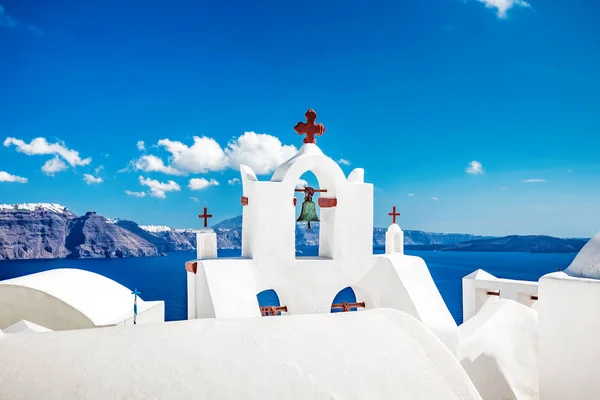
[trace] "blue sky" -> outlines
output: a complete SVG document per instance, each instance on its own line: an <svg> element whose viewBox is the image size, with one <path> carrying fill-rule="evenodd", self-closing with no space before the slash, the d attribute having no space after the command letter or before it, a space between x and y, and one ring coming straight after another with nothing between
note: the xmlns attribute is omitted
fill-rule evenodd
<svg viewBox="0 0 600 400"><path fill-rule="evenodd" d="M106 216L128 218L143 224L199 227L198 212L207 204L216 221L241 214L238 164L244 162L265 173L259 178L268 179L274 166L303 144L292 128L311 107L328 130L317 142L327 155L350 164L341 166L347 174L355 167L364 167L366 180L375 184L375 225L387 227L392 204L402 212L399 222L404 229L487 234L549 234L559 236L590 236L600 228L600 27L597 22L600 4L593 0L554 1L538 0L320 1L288 2L284 1L154 2L132 0L104 2L0 0L0 142L0 203L58 202L81 214L90 209Z"/></svg>

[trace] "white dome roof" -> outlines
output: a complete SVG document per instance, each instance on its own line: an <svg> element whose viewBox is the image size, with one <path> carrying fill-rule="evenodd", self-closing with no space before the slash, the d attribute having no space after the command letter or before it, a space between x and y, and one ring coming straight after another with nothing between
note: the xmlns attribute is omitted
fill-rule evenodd
<svg viewBox="0 0 600 400"><path fill-rule="evenodd" d="M600 279L600 231L594 236L588 242L580 251L565 272L567 274L574 277Z"/></svg>
<svg viewBox="0 0 600 400"><path fill-rule="evenodd" d="M3 395L9 398L43 398L47 400L71 398L75 387L79 398L168 399L346 399L477 400L481 399L470 379L450 352L431 331L413 317L395 310L381 309L360 312L235 319L210 319L98 329L46 333L31 340L29 335L5 335L0 342L0 357L7 367L0 374ZM22 382L36 382L30 386Z"/></svg>
<svg viewBox="0 0 600 400"><path fill-rule="evenodd" d="M2 295L3 291L13 290L20 287L31 293L26 298L38 303L35 307L44 307L41 303L46 297L37 295L33 292L42 292L64 303L64 307L70 307L80 312L96 326L110 325L120 321L127 315L133 313L133 296L130 289L106 277L87 271L76 269L56 269L2 281L0 281L0 306L17 308L19 304L8 304L12 300ZM142 307L144 303L142 299L138 297L138 307ZM24 293L21 289L20 293Z"/></svg>

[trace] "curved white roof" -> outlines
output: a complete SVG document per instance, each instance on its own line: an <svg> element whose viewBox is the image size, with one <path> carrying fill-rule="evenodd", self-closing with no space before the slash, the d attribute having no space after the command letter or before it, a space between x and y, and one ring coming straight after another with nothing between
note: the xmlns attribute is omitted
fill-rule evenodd
<svg viewBox="0 0 600 400"><path fill-rule="evenodd" d="M209 319L99 329L44 333L31 340L31 334L5 335L0 342L0 355L5 367L0 369L3 395L9 398L42 398L46 400L73 398L73 388L77 388L77 397L89 399L232 399L346 399L477 400L481 399L470 379L447 348L421 323L407 314L389 308L349 313L319 314L225 320ZM36 382L25 386L23 382Z"/></svg>
<svg viewBox="0 0 600 400"><path fill-rule="evenodd" d="M315 144L308 143L303 145L295 156L278 166L271 179L272 182L285 182L296 185L302 175L309 170L313 172L317 178L320 186L328 188L328 192L326 197L335 197L335 192L336 184L343 182L347 182L345 175L339 165L332 159L324 155L320 148Z"/></svg>
<svg viewBox="0 0 600 400"><path fill-rule="evenodd" d="M4 333L14 333L35 332L50 332L51 330L39 325L29 321L21 320L10 326L1 331Z"/></svg>
<svg viewBox="0 0 600 400"><path fill-rule="evenodd" d="M569 266L565 271L566 274L575 277L585 278L600 279L600 231L595 236L590 239L587 244L583 247Z"/></svg>
<svg viewBox="0 0 600 400"><path fill-rule="evenodd" d="M489 399L539 399L538 313L531 308L512 300L491 298L485 303L478 313L459 327L460 340L459 353L459 360L484 398Z"/></svg>
<svg viewBox="0 0 600 400"><path fill-rule="evenodd" d="M97 326L108 325L121 321L125 315L132 314L133 302L133 296L130 289L106 277L88 271L76 269L54 269L7 280L0 281L0 292L3 286L20 286L47 293L76 309L92 321ZM138 305L141 309L144 303L138 296Z"/></svg>

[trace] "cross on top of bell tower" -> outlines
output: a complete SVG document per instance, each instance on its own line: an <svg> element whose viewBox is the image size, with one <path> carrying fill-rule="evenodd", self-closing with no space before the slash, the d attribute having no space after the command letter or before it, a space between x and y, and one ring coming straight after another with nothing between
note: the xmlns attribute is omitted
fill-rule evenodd
<svg viewBox="0 0 600 400"><path fill-rule="evenodd" d="M204 220L204 228L206 228L208 223L208 219L213 217L212 216L212 215L207 213L207 207L204 207L203 214L201 214L198 216L199 218Z"/></svg>
<svg viewBox="0 0 600 400"><path fill-rule="evenodd" d="M392 212L388 213L389 216L392 216L392 223L395 224L396 224L396 217L401 215L400 214L399 212L396 212L396 206L393 206Z"/></svg>
<svg viewBox="0 0 600 400"><path fill-rule="evenodd" d="M322 123L315 124L315 122L317 115L313 109L309 109L305 114L306 119L307 123L300 122L293 128L298 134L302 135L306 135L303 141L305 143L316 143L315 135L320 136L324 133L326 129Z"/></svg>

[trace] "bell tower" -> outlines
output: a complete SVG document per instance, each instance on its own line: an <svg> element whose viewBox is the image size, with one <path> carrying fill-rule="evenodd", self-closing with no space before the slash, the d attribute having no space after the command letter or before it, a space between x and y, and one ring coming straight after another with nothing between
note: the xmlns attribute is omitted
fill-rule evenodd
<svg viewBox="0 0 600 400"><path fill-rule="evenodd" d="M296 260L295 241L296 221L320 222L319 249L319 259L336 261L342 263L346 260L365 259L372 256L373 230L373 185L364 182L364 170L356 169L346 177L340 166L333 160L325 155L316 144L315 136L322 136L325 131L324 125L315 123L316 117L314 110L308 110L305 115L307 123L301 122L294 127L296 133L306 135L303 144L295 156L278 166L270 181L259 181L250 167L242 165L240 168L243 191L241 202L243 206L242 256L252 258L257 264L274 270L301 260ZM295 188L302 175L310 170L317 178L318 187ZM300 216L296 215L296 203L295 192L304 192L304 199ZM320 194L317 203L312 199L316 192ZM316 205L319 205L319 216L316 211Z"/></svg>

